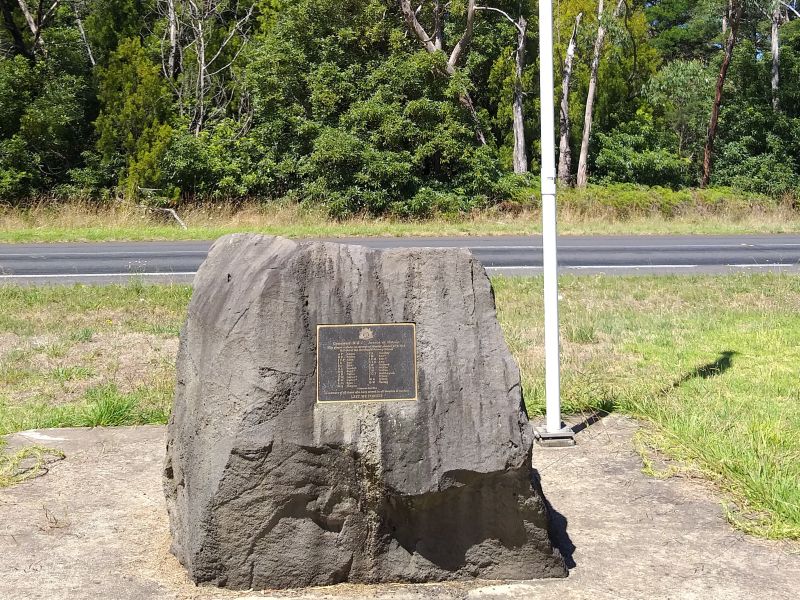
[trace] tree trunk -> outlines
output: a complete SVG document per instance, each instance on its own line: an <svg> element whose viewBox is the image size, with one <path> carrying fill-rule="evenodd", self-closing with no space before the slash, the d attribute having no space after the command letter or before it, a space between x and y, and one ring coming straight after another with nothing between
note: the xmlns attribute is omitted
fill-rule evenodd
<svg viewBox="0 0 800 600"><path fill-rule="evenodd" d="M14 18L12 4L13 0L0 0L0 10L2 10L3 18L5 27L12 39L14 48L17 54L24 56L29 59L33 58L33 52L28 50L21 32Z"/></svg>
<svg viewBox="0 0 800 600"><path fill-rule="evenodd" d="M444 9L441 5L440 1L436 0L434 3L434 46L436 50L444 51Z"/></svg>
<svg viewBox="0 0 800 600"><path fill-rule="evenodd" d="M180 67L178 63L178 23L175 4L175 0L167 0L167 10L169 42L169 51L167 69L169 78L173 79L180 73Z"/></svg>
<svg viewBox="0 0 800 600"><path fill-rule="evenodd" d="M570 121L569 116L569 106L570 84L578 30L583 13L581 12L576 17L571 37L567 48L562 79L562 97L560 107L560 135L558 169L558 179L565 185L569 185L571 181L571 150L569 140Z"/></svg>
<svg viewBox="0 0 800 600"><path fill-rule="evenodd" d="M779 73L780 59L779 54L780 50L779 37L779 29L782 19L782 14L780 1L776 0L771 19L771 43L772 63L771 76L772 106L774 111L779 111Z"/></svg>
<svg viewBox="0 0 800 600"><path fill-rule="evenodd" d="M86 49L88 57L92 66L92 67L96 67L96 63L87 37L80 17L76 6L73 3L73 10L80 35Z"/></svg>
<svg viewBox="0 0 800 600"><path fill-rule="evenodd" d="M513 103L512 107L514 140L513 164L515 173L519 174L528 172L528 162L525 139L523 105L524 95L522 83L522 79L525 62L525 48L527 25L526 19L520 14L517 23L518 39L515 60L516 66Z"/></svg>
<svg viewBox="0 0 800 600"><path fill-rule="evenodd" d="M723 61L718 75L711 115L704 152L703 171L701 182L701 187L706 188L710 181L713 157L713 148L716 135L723 90L724 85L736 41L737 33L742 11L742 7L738 0L730 0L734 5L729 12L729 32L725 44Z"/></svg>
<svg viewBox="0 0 800 600"><path fill-rule="evenodd" d="M593 120L593 110L596 93L598 70L606 33L606 29L603 23L603 11L604 5L603 0L599 0L598 9L598 29L593 51L593 57L591 65L589 85L585 109L584 124L576 182L578 187L585 187L588 180L587 164L588 156L588 149ZM619 0L613 14L615 18L619 15L625 0Z"/></svg>
<svg viewBox="0 0 800 600"><path fill-rule="evenodd" d="M195 136L199 135L204 123L205 111L206 79L207 66L205 52L205 41L202 16L198 16L196 27L197 29L197 35L196 39L197 49L198 77L197 75L195 118Z"/></svg>
<svg viewBox="0 0 800 600"><path fill-rule="evenodd" d="M47 57L47 51L41 36L41 28L43 24L44 18L42 15L42 2L40 0L39 7L37 14L38 19L34 19L33 15L25 0L17 0L20 8L24 16L33 37L33 42L34 48L38 47L44 56ZM57 5L57 1L49 12L48 13L52 11Z"/></svg>

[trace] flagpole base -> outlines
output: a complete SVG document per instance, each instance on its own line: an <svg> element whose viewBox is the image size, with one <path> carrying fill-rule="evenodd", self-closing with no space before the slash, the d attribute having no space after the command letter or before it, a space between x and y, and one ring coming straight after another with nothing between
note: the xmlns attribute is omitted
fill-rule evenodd
<svg viewBox="0 0 800 600"><path fill-rule="evenodd" d="M536 427L534 433L537 444L543 447L570 447L575 446L575 434L571 427L565 427L555 432L548 432L542 427L540 428Z"/></svg>

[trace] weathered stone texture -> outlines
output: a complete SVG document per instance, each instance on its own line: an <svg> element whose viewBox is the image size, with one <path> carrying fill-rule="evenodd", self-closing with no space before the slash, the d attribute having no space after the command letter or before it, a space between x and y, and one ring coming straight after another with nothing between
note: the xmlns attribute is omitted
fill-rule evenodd
<svg viewBox="0 0 800 600"><path fill-rule="evenodd" d="M181 334L175 405L169 425L164 481L175 553L195 581L237 588L279 588L351 582L432 581L463 578L516 579L566 575L563 561L549 543L544 503L531 484L531 431L522 401L519 373L497 323L492 289L483 268L466 249L375 250L353 245L295 241L255 235L233 235L218 239L197 275L187 322ZM414 322L417 326L419 401L315 405L316 324Z"/></svg>

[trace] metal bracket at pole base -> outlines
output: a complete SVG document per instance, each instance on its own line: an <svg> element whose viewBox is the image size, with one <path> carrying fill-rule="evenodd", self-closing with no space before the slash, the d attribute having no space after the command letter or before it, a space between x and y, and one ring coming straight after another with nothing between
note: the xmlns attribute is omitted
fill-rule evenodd
<svg viewBox="0 0 800 600"><path fill-rule="evenodd" d="M571 427L565 427L555 432L548 432L543 428L534 428L534 432L537 443L543 447L570 447L575 446L575 434Z"/></svg>

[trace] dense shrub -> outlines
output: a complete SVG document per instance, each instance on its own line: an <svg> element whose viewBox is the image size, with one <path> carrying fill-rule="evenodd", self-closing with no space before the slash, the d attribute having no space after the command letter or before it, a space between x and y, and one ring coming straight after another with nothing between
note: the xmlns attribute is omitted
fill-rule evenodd
<svg viewBox="0 0 800 600"><path fill-rule="evenodd" d="M775 206L779 199L762 195L747 193L724 187L682 189L676 190L658 186L645 186L627 183L591 185L584 189L570 189L562 190L559 195L559 204L576 212L588 215L597 215L607 211L613 216L621 218L644 214L659 214L666 217L672 217L682 213L693 212L716 212L731 209L749 209L760 207Z"/></svg>
<svg viewBox="0 0 800 600"><path fill-rule="evenodd" d="M667 186L675 188L690 185L692 178L692 165L690 159L679 156L676 151L677 144L669 132L658 133L648 124L640 121L625 124L608 134L598 134L599 151L595 162L597 179L606 182L628 182L654 186Z"/></svg>

